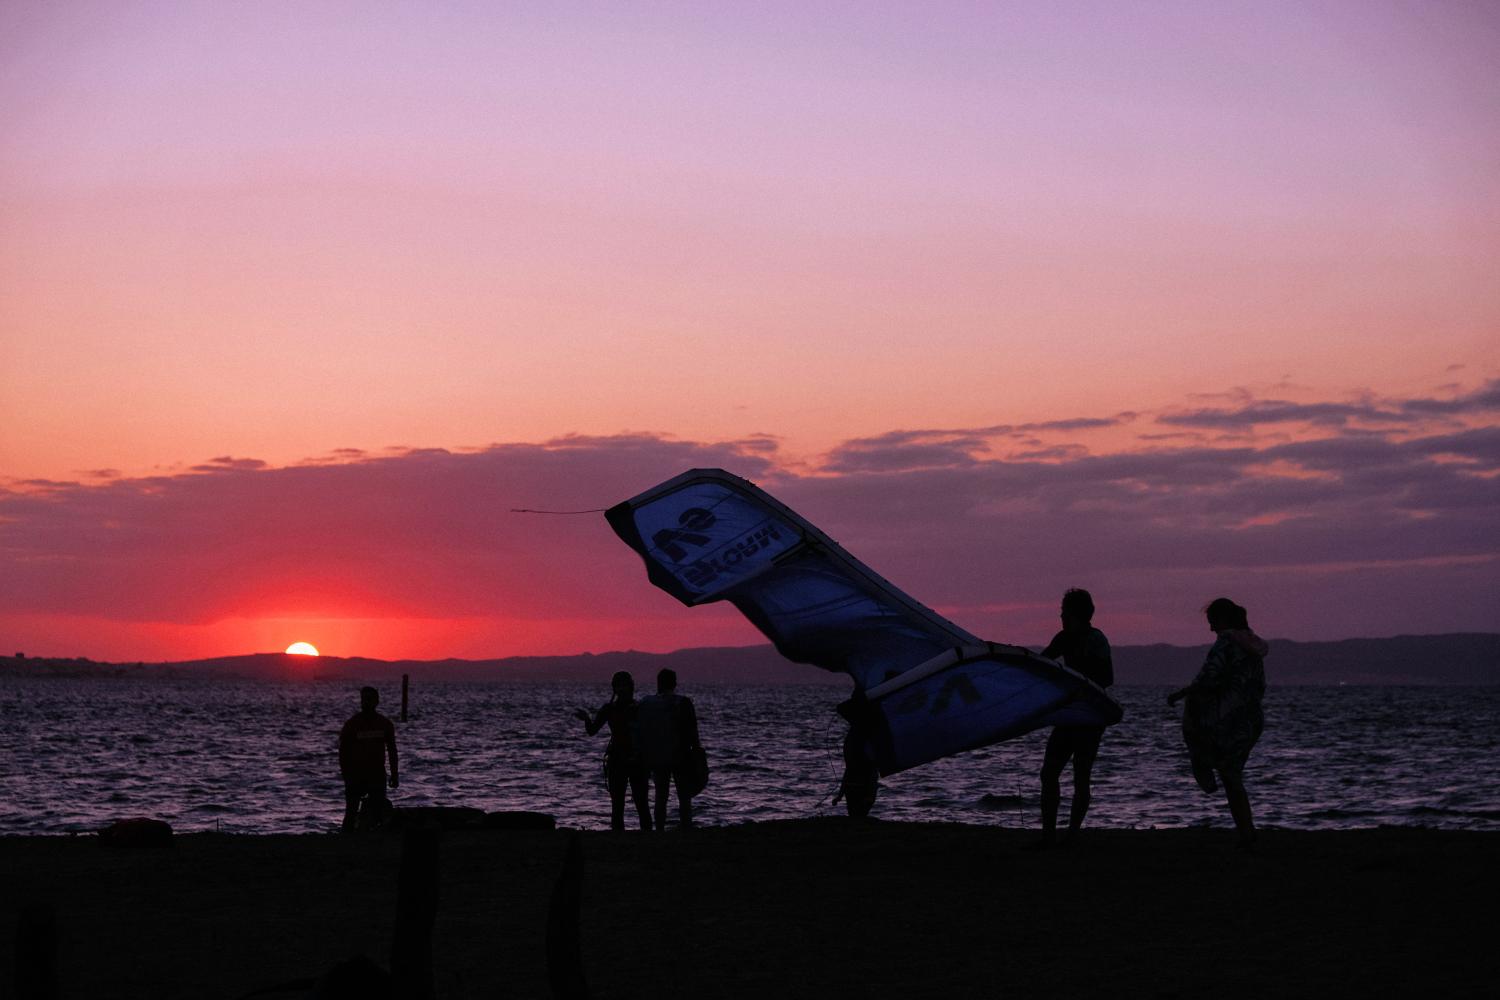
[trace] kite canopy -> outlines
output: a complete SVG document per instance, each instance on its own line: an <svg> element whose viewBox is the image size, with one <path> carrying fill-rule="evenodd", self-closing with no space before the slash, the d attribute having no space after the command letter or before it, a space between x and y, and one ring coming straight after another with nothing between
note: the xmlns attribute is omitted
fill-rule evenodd
<svg viewBox="0 0 1500 1000"><path fill-rule="evenodd" d="M1120 720L1122 710L1103 690L1075 672L1018 646L986 643L902 593L789 508L749 482L719 469L690 470L606 511L614 531L644 559L650 581L689 606L729 599L789 659L852 675L861 709L856 716L882 775L1054 724L1110 725Z"/></svg>

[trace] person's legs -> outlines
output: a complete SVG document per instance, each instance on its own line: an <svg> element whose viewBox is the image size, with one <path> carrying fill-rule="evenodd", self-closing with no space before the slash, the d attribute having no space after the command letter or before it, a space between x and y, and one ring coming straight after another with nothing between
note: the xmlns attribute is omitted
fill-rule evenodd
<svg viewBox="0 0 1500 1000"><path fill-rule="evenodd" d="M1257 836L1247 792L1244 785L1242 772L1221 772L1220 776L1239 837L1239 842L1243 847L1253 842Z"/></svg>
<svg viewBox="0 0 1500 1000"><path fill-rule="evenodd" d="M345 832L349 832L355 829L362 790L357 782L345 780L345 792L346 808L341 829Z"/></svg>
<svg viewBox="0 0 1500 1000"><path fill-rule="evenodd" d="M1091 801L1091 776L1104 730L1100 729L1077 733L1073 758L1074 789L1068 831L1068 838L1076 836L1082 825Z"/></svg>
<svg viewBox="0 0 1500 1000"><path fill-rule="evenodd" d="M389 819L393 810L392 804L386 795L385 784L383 780L372 785L368 790L363 809L363 826L377 828L384 825Z"/></svg>
<svg viewBox="0 0 1500 1000"><path fill-rule="evenodd" d="M692 809L691 798L683 794L681 776L675 768L672 773L672 780L677 792L679 807L679 822L680 828L686 828L692 826Z"/></svg>
<svg viewBox="0 0 1500 1000"><path fill-rule="evenodd" d="M1195 781L1205 794L1210 794L1218 790L1218 785L1212 765L1204 754L1190 751L1190 762Z"/></svg>
<svg viewBox="0 0 1500 1000"><path fill-rule="evenodd" d="M844 798L848 815L857 818L862 818L869 814L878 794L878 772L875 767L862 757L845 752L846 763L844 775L841 781L840 790Z"/></svg>
<svg viewBox="0 0 1500 1000"><path fill-rule="evenodd" d="M628 770L622 762L610 761L607 766L607 784L611 802L611 829L615 831L624 831L624 816L625 794L629 779Z"/></svg>
<svg viewBox="0 0 1500 1000"><path fill-rule="evenodd" d="M630 769L630 785L641 829L649 832L652 828L652 822L649 798L647 777L644 768L637 766Z"/></svg>
<svg viewBox="0 0 1500 1000"><path fill-rule="evenodd" d="M667 792L670 779L670 769L653 769L651 776L655 794L654 809L655 830L664 832L667 808Z"/></svg>
<svg viewBox="0 0 1500 1000"><path fill-rule="evenodd" d="M1060 726L1053 729L1047 741L1041 776L1041 806L1044 844L1054 842L1056 835L1056 821L1060 798L1060 775L1073 751L1068 733L1065 728Z"/></svg>

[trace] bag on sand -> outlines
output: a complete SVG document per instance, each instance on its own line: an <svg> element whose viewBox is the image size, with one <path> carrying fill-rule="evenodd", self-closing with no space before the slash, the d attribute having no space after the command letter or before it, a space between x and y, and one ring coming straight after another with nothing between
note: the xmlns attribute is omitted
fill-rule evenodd
<svg viewBox="0 0 1500 1000"><path fill-rule="evenodd" d="M681 793L690 798L700 794L708 784L709 772L706 751L701 745L687 749L681 772L678 778Z"/></svg>

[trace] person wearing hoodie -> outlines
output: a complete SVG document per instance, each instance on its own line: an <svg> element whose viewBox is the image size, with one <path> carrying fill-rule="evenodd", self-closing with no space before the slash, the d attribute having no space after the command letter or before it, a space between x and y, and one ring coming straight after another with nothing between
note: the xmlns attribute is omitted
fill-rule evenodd
<svg viewBox="0 0 1500 1000"><path fill-rule="evenodd" d="M1189 685L1171 693L1167 699L1169 706L1184 700L1183 733L1190 755L1194 778L1205 793L1213 793L1222 784L1239 836L1239 844L1247 848L1255 839L1256 833L1243 775L1248 756L1263 731L1264 717L1262 705L1265 689L1264 658L1270 647L1249 628L1246 610L1227 598L1217 598L1204 608L1209 627L1217 637L1196 677Z"/></svg>

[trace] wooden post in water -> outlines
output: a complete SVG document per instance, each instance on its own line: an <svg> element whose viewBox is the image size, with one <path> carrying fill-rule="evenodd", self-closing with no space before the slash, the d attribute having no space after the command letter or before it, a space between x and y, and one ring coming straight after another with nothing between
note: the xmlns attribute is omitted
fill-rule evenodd
<svg viewBox="0 0 1500 1000"><path fill-rule="evenodd" d="M408 713L409 674L402 674L401 697L401 710L400 719L403 723L407 721Z"/></svg>

